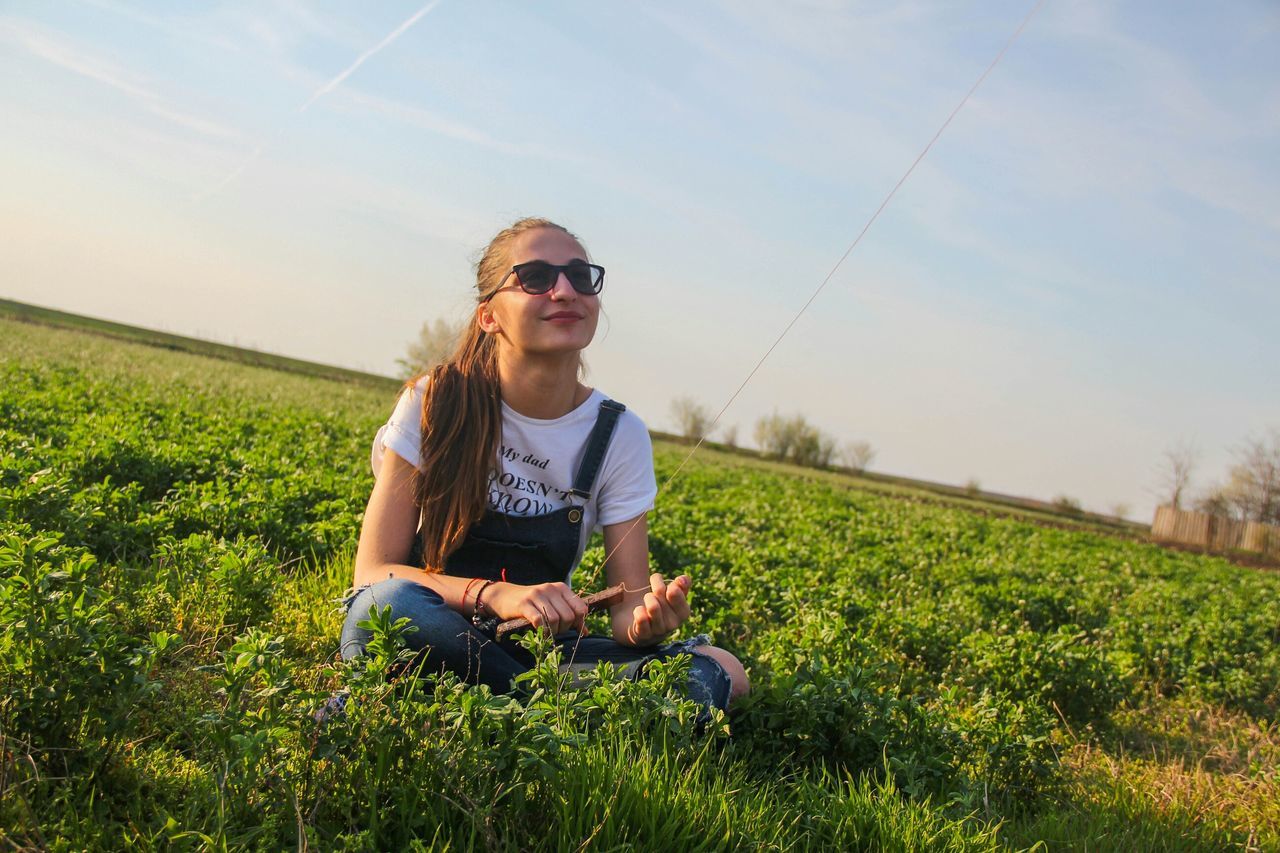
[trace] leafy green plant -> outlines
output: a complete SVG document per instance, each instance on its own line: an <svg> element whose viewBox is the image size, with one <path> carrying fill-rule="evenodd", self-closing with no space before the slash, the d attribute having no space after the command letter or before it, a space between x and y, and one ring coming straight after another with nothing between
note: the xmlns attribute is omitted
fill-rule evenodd
<svg viewBox="0 0 1280 853"><path fill-rule="evenodd" d="M688 660L658 662L633 682L607 667L573 680L532 634L535 665L512 697L419 671L403 644L405 626L386 611L369 613L370 654L356 663L335 660L343 594L369 484L368 443L395 394L170 353L138 353L116 342L5 323L0 352L0 837L15 847L239 847L374 850L424 845L470 849L884 847L995 849L1012 823L1037 813L1065 844L1089 845L1097 828L1123 823L1113 816L1091 824L1062 799L1078 780L1066 755L1168 696L1208 713L1231 713L1270 733L1280 706L1280 578L1190 554L859 490L829 474L782 472L775 463L693 460L661 497L649 531L655 569L694 576L692 632L707 631L746 664L754 691L728 715L706 720L682 692ZM1202 837L1275 847L1280 829L1224 829ZM603 550L596 540L575 577L580 589L603 584ZM1148 825L1127 838L1163 838L1152 810L1130 810ZM660 480L682 457L658 445ZM1135 787L1133 802L1156 799Z"/></svg>
<svg viewBox="0 0 1280 853"><path fill-rule="evenodd" d="M0 534L0 686L0 705L6 732L32 754L61 765L59 773L100 758L116 744L112 739L127 729L132 705L157 686L146 678L153 658L171 647L171 636L162 632L151 635L150 642L137 642L117 629L112 609L113 599L100 585L102 569L93 557L79 549L62 546L57 536L10 533Z"/></svg>

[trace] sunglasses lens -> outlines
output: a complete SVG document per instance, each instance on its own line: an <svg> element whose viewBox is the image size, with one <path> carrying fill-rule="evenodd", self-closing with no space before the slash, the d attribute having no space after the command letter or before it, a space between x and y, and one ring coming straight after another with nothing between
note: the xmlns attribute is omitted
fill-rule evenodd
<svg viewBox="0 0 1280 853"><path fill-rule="evenodd" d="M542 294L552 289L558 276L558 270L549 264L541 262L530 262L530 263L518 265L515 270L522 287L526 292L533 294Z"/></svg>
<svg viewBox="0 0 1280 853"><path fill-rule="evenodd" d="M598 284L599 280L596 269L586 264L571 264L565 269L565 273L572 287L580 294L588 295L598 292Z"/></svg>

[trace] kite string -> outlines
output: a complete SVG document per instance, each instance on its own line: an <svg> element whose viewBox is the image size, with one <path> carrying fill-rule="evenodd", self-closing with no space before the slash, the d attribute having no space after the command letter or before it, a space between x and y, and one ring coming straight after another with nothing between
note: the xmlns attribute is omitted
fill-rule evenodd
<svg viewBox="0 0 1280 853"><path fill-rule="evenodd" d="M818 286L773 341L712 420L708 427L686 455L658 489L657 495L661 494L669 487L702 445L723 416L781 342L821 293L927 154L966 104L999 63L1046 0L1037 0L993 59L949 114L932 137L892 188ZM637 525L633 524L606 554L605 564L627 539Z"/></svg>

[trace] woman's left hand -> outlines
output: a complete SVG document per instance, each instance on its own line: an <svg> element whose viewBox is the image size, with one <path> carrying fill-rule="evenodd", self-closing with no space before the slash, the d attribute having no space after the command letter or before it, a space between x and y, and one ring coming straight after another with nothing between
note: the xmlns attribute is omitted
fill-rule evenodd
<svg viewBox="0 0 1280 853"><path fill-rule="evenodd" d="M643 602L633 608L632 624L627 633L628 641L637 646L649 645L657 642L675 630L689 618L690 610L687 597L692 582L688 575L681 575L667 584L660 573L653 573L650 577L650 591L645 594Z"/></svg>

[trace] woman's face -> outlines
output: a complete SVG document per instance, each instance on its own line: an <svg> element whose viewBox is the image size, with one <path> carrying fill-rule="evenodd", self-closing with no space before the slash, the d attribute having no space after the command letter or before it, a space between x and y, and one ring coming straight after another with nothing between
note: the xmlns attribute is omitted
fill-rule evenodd
<svg viewBox="0 0 1280 853"><path fill-rule="evenodd" d="M514 275L510 276L499 292L478 307L480 323L485 332L499 335L500 346L512 348L516 352L533 355L579 352L591 342L598 322L600 300L597 295L584 295L576 291L561 273L551 290L542 294L528 294L521 289ZM536 259L560 266L576 260L587 261L586 253L577 241L561 230L553 228L537 228L518 235L509 247L507 268Z"/></svg>

